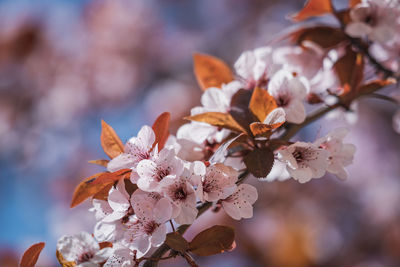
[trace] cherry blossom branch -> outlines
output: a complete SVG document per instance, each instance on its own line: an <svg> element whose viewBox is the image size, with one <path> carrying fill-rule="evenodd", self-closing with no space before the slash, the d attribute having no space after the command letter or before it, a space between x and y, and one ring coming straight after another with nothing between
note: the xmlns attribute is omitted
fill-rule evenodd
<svg viewBox="0 0 400 267"><path fill-rule="evenodd" d="M164 243L147 259L143 266L146 267L153 267L157 266L159 260L156 259L162 259L162 256L170 250L169 246L165 243ZM212 202L206 202L204 203L203 203L197 208L198 212L197 218L199 217L210 208L212 207ZM187 231L190 226L191 225L182 225L177 228L176 232L182 235ZM239 184L243 182L247 177L249 173L246 169L244 172L239 175L237 184ZM188 258L184 256L186 260L190 259Z"/></svg>

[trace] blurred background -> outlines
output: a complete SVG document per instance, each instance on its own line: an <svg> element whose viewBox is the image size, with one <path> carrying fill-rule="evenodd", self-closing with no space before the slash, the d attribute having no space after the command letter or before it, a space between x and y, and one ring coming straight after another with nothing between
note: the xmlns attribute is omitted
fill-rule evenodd
<svg viewBox="0 0 400 267"><path fill-rule="evenodd" d="M38 266L57 266L55 252L57 239L65 234L73 234L83 230L92 232L95 220L87 202L71 210L69 204L74 188L83 179L103 168L88 164L87 160L107 158L100 146L100 122L102 118L115 129L123 141L135 135L143 124L151 124L161 112L171 111L174 130L183 123L182 117L189 113L190 108L198 104L201 92L192 73L192 53L197 52L209 53L233 64L242 51L265 45L293 24L284 17L301 9L304 1L294 0L203 0L199 1L177 0L1 0L0 5L0 266L16 266L23 251L33 243L45 241L47 246L40 257ZM186 235L189 239L212 223L232 225L236 228L236 248L232 253L197 259L200 266L341 266L367 267L400 266L400 138L391 128L391 115L396 108L381 102L364 100L359 103L359 121L353 126L347 141L355 144L358 148L348 181L342 182L330 176L301 185L293 180L272 183L251 181L258 188L260 197L255 206L255 217L235 223L221 212L217 214L209 212L196 223ZM301 132L301 139L312 141L345 121L318 121ZM178 260L162 263L161 266L185 266L185 262Z"/></svg>

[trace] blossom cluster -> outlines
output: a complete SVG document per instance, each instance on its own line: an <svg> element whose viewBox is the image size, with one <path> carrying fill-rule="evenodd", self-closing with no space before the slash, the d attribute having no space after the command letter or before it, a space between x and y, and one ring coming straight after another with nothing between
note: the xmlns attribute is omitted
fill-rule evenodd
<svg viewBox="0 0 400 267"><path fill-rule="evenodd" d="M395 44L399 31L399 7L392 1L352 1L344 15L335 11L329 0L320 1L310 0L294 18L300 20L313 16L329 13L335 14L343 28L320 26L302 29L289 36L295 44L278 47L266 46L243 52L234 64L234 70L221 60L208 55L198 54L194 56L195 75L203 92L200 106L191 109L188 123L182 125L177 131L176 136L169 133L169 113L162 113L152 126L145 126L124 145L110 126L103 122L101 141L104 151L112 160L99 160L91 162L106 167L107 171L82 182L75 191L71 205L73 207L88 198L92 198L92 210L97 221L92 234L83 233L73 236L64 236L58 241L57 250L62 256L62 261L72 262L77 266L92 266L105 262L103 266L134 266L145 260L155 260L146 256L152 248L159 247L161 256L170 250L170 257L180 255L193 265L189 252L203 257L232 249L234 237L229 228L210 228L199 234L189 243L175 227L192 224L206 207L214 207L215 212L223 209L232 219L252 218L253 206L258 198L257 188L242 182L249 177L267 181L293 179L302 184L330 173L344 181L348 176L346 167L352 163L356 149L354 145L343 141L350 130L346 128L338 128L313 142L291 141L292 137L303 127L337 108L348 113L361 96L371 96L376 91L394 82L389 77L395 77L395 70L387 69L373 58L368 49L376 45L388 47ZM386 78L371 80L364 75L367 62L384 73ZM198 250L202 239L214 239L214 247L208 244ZM315 106L323 106L318 110L307 112ZM399 128L399 117L393 125Z"/></svg>

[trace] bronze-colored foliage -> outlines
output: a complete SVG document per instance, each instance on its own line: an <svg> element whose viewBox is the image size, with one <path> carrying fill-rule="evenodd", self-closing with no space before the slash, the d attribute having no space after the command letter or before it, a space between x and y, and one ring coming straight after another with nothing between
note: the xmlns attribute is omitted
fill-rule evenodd
<svg viewBox="0 0 400 267"><path fill-rule="evenodd" d="M185 253L189 248L189 244L184 237L180 234L176 232L172 232L172 233L167 234L165 243L172 249L181 253Z"/></svg>
<svg viewBox="0 0 400 267"><path fill-rule="evenodd" d="M292 33L291 32L290 39L298 45L301 45L303 41L311 41L317 44L323 48L328 49L332 48L338 45L347 39L346 35L338 28L327 26L315 26L313 27L303 28Z"/></svg>
<svg viewBox="0 0 400 267"><path fill-rule="evenodd" d="M253 175L258 178L263 178L267 176L270 172L272 168L274 161L274 156L273 152L270 148L266 147L264 148L257 148L252 151L246 155L243 159L244 162L249 172Z"/></svg>
<svg viewBox="0 0 400 267"><path fill-rule="evenodd" d="M194 65L194 72L199 85L203 91L211 87L216 87L220 88L222 84L230 82L234 80L234 76L230 68L226 63L219 59L215 57L209 55L197 53L193 55Z"/></svg>
<svg viewBox="0 0 400 267"><path fill-rule="evenodd" d="M234 229L227 226L216 225L201 232L193 238L193 239L189 244L189 251L199 256L208 256L221 253L231 250L233 245L235 236Z"/></svg>
<svg viewBox="0 0 400 267"><path fill-rule="evenodd" d="M33 245L26 250L23 255L20 262L20 267L34 267L36 264L38 260L39 256L41 252L45 246L45 244L44 242L40 242Z"/></svg>
<svg viewBox="0 0 400 267"><path fill-rule="evenodd" d="M207 123L214 126L228 129L238 133L243 132L244 132L243 128L234 120L230 114L218 112L209 112L200 114L192 116L186 117L185 118L185 119L194 121Z"/></svg>
<svg viewBox="0 0 400 267"><path fill-rule="evenodd" d="M333 7L331 1L332 0L308 0L304 6L302 10L292 16L292 20L296 21L300 21L305 20L312 17L324 15L328 13L332 13L333 11Z"/></svg>
<svg viewBox="0 0 400 267"><path fill-rule="evenodd" d="M102 128L101 135L100 140L101 138L101 144L105 153L111 158L113 158L121 154L124 150L124 146L122 142L112 127L102 120Z"/></svg>
<svg viewBox="0 0 400 267"><path fill-rule="evenodd" d="M169 132L170 114L169 112L164 112L156 119L152 127L153 131L154 131L156 139L154 144L153 149L156 144L158 144L158 149L161 150L164 146L169 136Z"/></svg>

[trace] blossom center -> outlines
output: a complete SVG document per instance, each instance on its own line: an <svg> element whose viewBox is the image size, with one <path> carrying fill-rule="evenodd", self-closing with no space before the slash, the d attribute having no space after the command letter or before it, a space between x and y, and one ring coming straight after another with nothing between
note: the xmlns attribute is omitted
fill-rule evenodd
<svg viewBox="0 0 400 267"><path fill-rule="evenodd" d="M168 175L170 174L170 167L166 168L158 168L157 171L156 177L157 181L160 181Z"/></svg>
<svg viewBox="0 0 400 267"><path fill-rule="evenodd" d="M143 226L143 228L144 232L148 235L151 235L156 230L159 225L160 224L158 224L154 221L148 221L150 222L145 222Z"/></svg>
<svg viewBox="0 0 400 267"><path fill-rule="evenodd" d="M296 161L296 162L301 163L305 163L303 162L311 160L315 159L314 151L313 151L310 149L305 148L301 148L297 147L293 153L294 154L292 154Z"/></svg>
<svg viewBox="0 0 400 267"><path fill-rule="evenodd" d="M290 101L290 97L287 95L279 95L277 99L276 100L277 105L280 107L287 107L289 105Z"/></svg>
<svg viewBox="0 0 400 267"><path fill-rule="evenodd" d="M174 199L177 200L185 200L187 197L187 193L185 189L181 186L182 187L177 188L174 193Z"/></svg>
<svg viewBox="0 0 400 267"><path fill-rule="evenodd" d="M94 253L91 251L87 251L83 253L78 257L77 262L77 264L81 264L82 263L87 262L94 257Z"/></svg>

